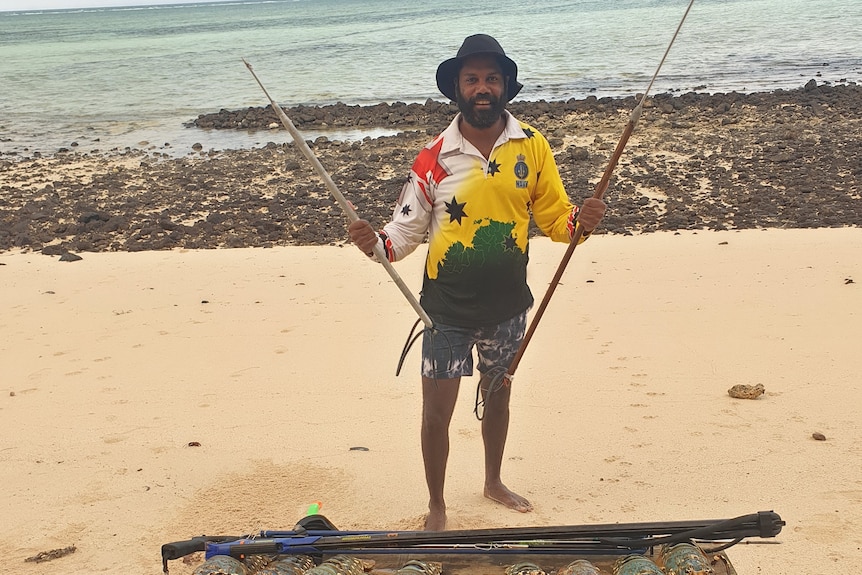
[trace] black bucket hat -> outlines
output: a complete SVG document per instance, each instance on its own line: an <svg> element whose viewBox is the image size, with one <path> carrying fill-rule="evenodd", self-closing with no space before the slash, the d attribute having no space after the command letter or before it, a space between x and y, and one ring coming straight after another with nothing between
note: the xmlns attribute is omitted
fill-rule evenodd
<svg viewBox="0 0 862 575"><path fill-rule="evenodd" d="M523 85L517 81L517 64L506 56L503 49L497 40L487 34L475 34L467 37L462 44L457 53L456 57L446 60L439 65L436 74L437 85L441 93L453 101L457 101L456 94L455 81L459 73L464 60L468 57L476 55L488 54L496 57L500 64L504 75L508 77L507 101L511 101L519 92Z"/></svg>

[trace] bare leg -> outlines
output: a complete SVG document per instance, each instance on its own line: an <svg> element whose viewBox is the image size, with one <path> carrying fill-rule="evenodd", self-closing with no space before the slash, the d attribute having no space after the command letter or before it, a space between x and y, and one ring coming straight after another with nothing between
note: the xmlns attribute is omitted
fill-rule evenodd
<svg viewBox="0 0 862 575"><path fill-rule="evenodd" d="M487 381L484 376L481 383L483 397L485 401L484 416L482 422L482 430L485 452L485 475L484 496L512 509L522 512L528 512L533 510L532 504L526 499L508 489L501 480L501 467L508 430L509 420L509 405L511 388L510 384L500 386L494 389L489 396L486 391Z"/></svg>
<svg viewBox="0 0 862 575"><path fill-rule="evenodd" d="M439 531L446 528L446 506L444 496L445 474L449 451L449 427L458 395L460 379L436 379L423 377L423 405L421 431L421 439L426 479L429 492L429 512L426 518L425 529L431 531Z"/></svg>

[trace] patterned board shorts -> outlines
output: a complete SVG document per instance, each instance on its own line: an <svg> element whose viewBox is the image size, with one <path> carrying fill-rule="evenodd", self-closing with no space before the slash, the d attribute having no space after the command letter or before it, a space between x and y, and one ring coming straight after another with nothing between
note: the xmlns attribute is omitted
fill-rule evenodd
<svg viewBox="0 0 862 575"><path fill-rule="evenodd" d="M495 326L476 328L466 328L435 323L435 330L426 330L423 337L421 374L425 377L441 379L449 379L473 375L473 363L472 348L476 348L478 359L478 369L480 373L486 373L493 368L508 369L520 346L526 331L527 310Z"/></svg>

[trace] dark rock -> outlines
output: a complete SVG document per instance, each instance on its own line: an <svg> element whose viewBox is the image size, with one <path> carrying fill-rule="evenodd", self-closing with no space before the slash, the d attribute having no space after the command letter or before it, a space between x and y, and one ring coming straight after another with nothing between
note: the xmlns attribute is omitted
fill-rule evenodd
<svg viewBox="0 0 862 575"><path fill-rule="evenodd" d="M65 252L59 259L59 261L64 262L70 262L79 261L83 259L82 257L70 252Z"/></svg>
<svg viewBox="0 0 862 575"><path fill-rule="evenodd" d="M605 194L611 209L596 234L691 229L733 229L775 227L858 226L862 220L860 189L862 157L857 121L862 115L862 87L854 85L819 85L813 80L805 88L754 94L660 93L649 103ZM342 243L346 237L346 219L309 163L293 144L268 144L263 148L173 157L128 149L86 158L76 152L52 155L51 165L36 157L9 156L0 163L0 250L23 248L59 256L70 250L98 251ZM398 103L369 106L299 106L286 111L311 126L341 128L398 126L398 135L347 143L320 138L311 144L338 187L376 227L386 222L416 153L448 124L458 108L454 104L429 100L424 103ZM567 192L577 204L591 194L624 127L620 121L636 104L636 98L589 98L559 102L511 102L512 113L550 138ZM265 129L277 119L270 108L250 108L200 116L194 125L216 129ZM577 146L562 143L569 136L577 138ZM78 166L83 163L91 175L80 175Z"/></svg>

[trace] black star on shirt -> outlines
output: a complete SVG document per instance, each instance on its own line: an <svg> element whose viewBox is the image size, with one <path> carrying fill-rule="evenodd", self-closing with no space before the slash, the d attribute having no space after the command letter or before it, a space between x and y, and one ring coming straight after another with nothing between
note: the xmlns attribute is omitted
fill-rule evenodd
<svg viewBox="0 0 862 575"><path fill-rule="evenodd" d="M461 224L461 219L468 216L463 209L466 204L466 202L459 204L454 196L453 197L452 203L444 202L446 206L446 210L450 215L450 223L456 220Z"/></svg>
<svg viewBox="0 0 862 575"><path fill-rule="evenodd" d="M409 204L403 207L400 213L405 216L409 216L411 211L411 207L410 208Z"/></svg>
<svg viewBox="0 0 862 575"><path fill-rule="evenodd" d="M535 136L535 132L531 129L530 128L526 128L525 130L524 128L524 133L526 134L528 138L532 138Z"/></svg>
<svg viewBox="0 0 862 575"><path fill-rule="evenodd" d="M501 165L497 164L496 160L492 160L489 162L488 171L489 175L493 176L494 175L500 171L500 166Z"/></svg>
<svg viewBox="0 0 862 575"><path fill-rule="evenodd" d="M505 250L510 251L515 251L516 246L516 242L515 238L510 235L504 239Z"/></svg>

